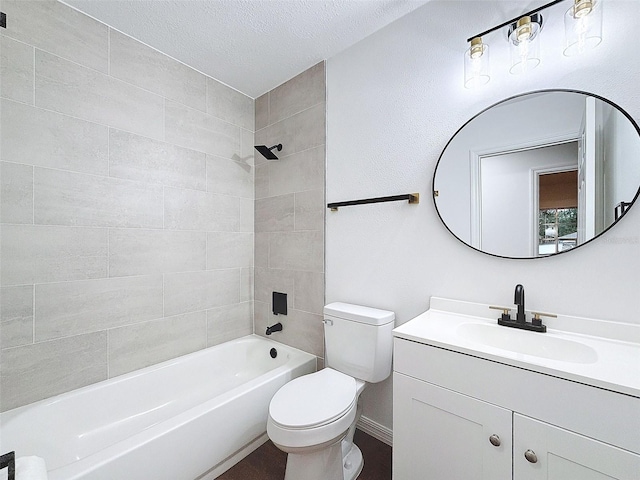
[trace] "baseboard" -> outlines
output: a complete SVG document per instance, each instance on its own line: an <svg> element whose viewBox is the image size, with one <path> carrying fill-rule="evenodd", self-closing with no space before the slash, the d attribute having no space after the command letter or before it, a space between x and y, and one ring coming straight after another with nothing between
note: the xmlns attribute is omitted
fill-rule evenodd
<svg viewBox="0 0 640 480"><path fill-rule="evenodd" d="M357 424L357 428L386 444L392 447L393 443L393 431L386 427L364 416L361 416Z"/></svg>

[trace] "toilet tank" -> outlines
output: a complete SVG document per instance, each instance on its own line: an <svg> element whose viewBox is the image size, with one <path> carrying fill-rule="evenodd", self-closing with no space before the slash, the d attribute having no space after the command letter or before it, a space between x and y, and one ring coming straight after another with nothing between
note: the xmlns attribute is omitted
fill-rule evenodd
<svg viewBox="0 0 640 480"><path fill-rule="evenodd" d="M324 328L326 355L325 365L353 377L372 383L380 382L388 377L391 373L393 340L392 331L394 327L395 314L391 311L377 309L369 307L345 303L338 302L329 304L324 307Z"/></svg>

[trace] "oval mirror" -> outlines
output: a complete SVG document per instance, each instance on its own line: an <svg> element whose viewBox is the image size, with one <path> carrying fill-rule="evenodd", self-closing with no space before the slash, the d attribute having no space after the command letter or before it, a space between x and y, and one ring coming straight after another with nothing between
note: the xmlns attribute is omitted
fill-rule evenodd
<svg viewBox="0 0 640 480"><path fill-rule="evenodd" d="M640 182L640 130L634 120L618 106L598 96L578 91L552 90L534 92L507 99L481 112L461 127L447 144L438 161L433 180L434 201L440 218L452 234L464 243L482 252L496 256L514 258L535 258L569 251L597 237L622 218L638 197Z"/></svg>

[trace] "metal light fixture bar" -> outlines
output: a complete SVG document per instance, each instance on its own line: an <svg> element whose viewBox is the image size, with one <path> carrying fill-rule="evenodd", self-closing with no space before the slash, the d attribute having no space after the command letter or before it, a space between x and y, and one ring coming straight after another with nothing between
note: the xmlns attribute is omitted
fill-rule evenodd
<svg viewBox="0 0 640 480"><path fill-rule="evenodd" d="M467 39L467 42L471 42L472 39L476 37L482 37L489 33L507 26L509 26L521 18L525 16L531 16L541 11L566 0L554 0L531 11L520 15L516 17L501 24L491 28L481 33L472 36Z"/></svg>

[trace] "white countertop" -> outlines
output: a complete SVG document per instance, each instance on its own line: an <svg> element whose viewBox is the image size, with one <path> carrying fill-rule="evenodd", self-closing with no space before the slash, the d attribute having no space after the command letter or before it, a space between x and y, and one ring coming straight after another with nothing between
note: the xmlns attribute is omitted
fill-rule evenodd
<svg viewBox="0 0 640 480"><path fill-rule="evenodd" d="M395 337L446 349L578 382L640 398L640 325L636 325L576 317L560 316L556 319L542 319L547 326L546 334L496 325L499 311L489 309L487 305L433 297L428 311L394 329ZM474 336L476 332L491 334L485 338L496 338L501 346L504 339L506 348L499 348L493 341Z"/></svg>

